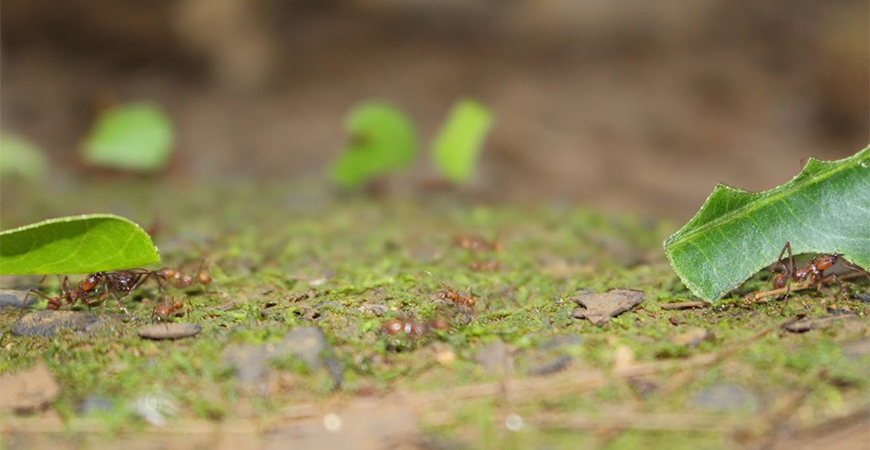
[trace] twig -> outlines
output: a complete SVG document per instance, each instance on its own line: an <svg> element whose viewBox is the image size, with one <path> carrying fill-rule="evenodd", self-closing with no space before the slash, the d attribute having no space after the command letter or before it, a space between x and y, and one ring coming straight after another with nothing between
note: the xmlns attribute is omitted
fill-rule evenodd
<svg viewBox="0 0 870 450"><path fill-rule="evenodd" d="M697 308L704 308L710 305L706 302L700 301L687 301L685 302L679 302L662 304L661 307L664 310L679 310Z"/></svg>
<svg viewBox="0 0 870 450"><path fill-rule="evenodd" d="M795 284L790 287L781 288L768 291L762 291L746 297L751 302L757 302L767 297L778 296L787 292L791 292L803 290L813 287L829 283L834 280L834 275L831 275L822 279L817 282L807 282L799 284ZM855 278L862 276L867 276L867 272L854 272L839 276L838 276L840 280L845 280Z"/></svg>

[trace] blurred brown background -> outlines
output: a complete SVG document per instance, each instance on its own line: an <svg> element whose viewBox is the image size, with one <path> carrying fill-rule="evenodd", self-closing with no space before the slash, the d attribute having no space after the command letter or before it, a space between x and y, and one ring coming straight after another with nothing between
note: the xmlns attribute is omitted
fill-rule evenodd
<svg viewBox="0 0 870 450"><path fill-rule="evenodd" d="M587 1L565 0L160 0L145 2L130 0L2 0L2 38L2 129L24 134L52 154L52 168L60 175L76 165L75 147L100 105L148 98L166 107L180 128L180 148L173 172L202 181L230 176L281 179L320 178L345 141L341 120L350 106L364 99L379 98L394 102L413 117L427 143L456 98L474 96L492 108L498 121L487 143L478 180L469 189L507 201L567 200L613 211L629 211L688 220L719 181L750 190L768 189L793 177L809 155L828 160L849 156L868 144L870 99L868 1L750 0ZM417 174L432 172L427 157L420 157Z"/></svg>

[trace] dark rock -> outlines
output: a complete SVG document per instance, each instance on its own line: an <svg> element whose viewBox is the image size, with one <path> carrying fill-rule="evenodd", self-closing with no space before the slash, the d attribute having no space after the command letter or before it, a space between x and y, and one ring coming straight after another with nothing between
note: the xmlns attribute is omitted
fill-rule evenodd
<svg viewBox="0 0 870 450"><path fill-rule="evenodd" d="M854 314L837 314L826 316L802 319L793 322L789 322L783 325L783 329L788 331L797 333L810 331L810 330L827 328L839 322L846 321L859 320L858 316Z"/></svg>
<svg viewBox="0 0 870 450"><path fill-rule="evenodd" d="M757 397L753 392L742 386L732 383L721 383L703 390L695 394L690 401L693 406L713 412L749 412L754 413L759 410L759 401Z"/></svg>
<svg viewBox="0 0 870 450"><path fill-rule="evenodd" d="M608 322L611 318L631 309L642 302L644 295L642 291L626 289L613 289L605 293L598 293L584 294L570 298L580 306L571 313L572 317L581 319L585 318L596 325L601 325Z"/></svg>
<svg viewBox="0 0 870 450"><path fill-rule="evenodd" d="M511 348L501 340L496 340L479 350L474 357L474 361L480 364L485 371L492 373L505 374L513 371L513 359L511 353Z"/></svg>
<svg viewBox="0 0 870 450"><path fill-rule="evenodd" d="M702 328L695 328L673 337L672 341L676 344L688 347L695 347L702 342L713 339L713 335L709 330Z"/></svg>
<svg viewBox="0 0 870 450"><path fill-rule="evenodd" d="M32 295L27 300L27 305L22 306L27 295L28 291L24 290L0 290L0 308L12 308L25 309L33 305L38 300L37 296Z"/></svg>
<svg viewBox="0 0 870 450"><path fill-rule="evenodd" d="M140 327L138 330L139 337L156 340L177 339L194 336L200 333L202 329L199 325L187 323L161 323Z"/></svg>
<svg viewBox="0 0 870 450"><path fill-rule="evenodd" d="M866 338L846 344L845 344L842 349L843 354L846 358L855 360L863 358L870 353L870 338Z"/></svg>
<svg viewBox="0 0 870 450"><path fill-rule="evenodd" d="M0 383L3 387L3 401L0 405L0 412L12 411L18 413L30 413L46 409L60 394L61 390L50 370L44 362L40 361L31 369L15 373L7 373L0 377Z"/></svg>
<svg viewBox="0 0 870 450"><path fill-rule="evenodd" d="M870 294L866 294L860 293L859 294L855 294L854 297L861 302L867 304L865 303L870 303Z"/></svg>
<svg viewBox="0 0 870 450"><path fill-rule="evenodd" d="M551 374L563 370L569 366L572 360L571 356L563 355L537 365L531 368L527 372L529 375L540 376Z"/></svg>
<svg viewBox="0 0 870 450"><path fill-rule="evenodd" d="M555 337L540 345L538 348L542 350L559 349L572 346L581 344L583 340L581 336L572 334L566 335L560 335Z"/></svg>
<svg viewBox="0 0 870 450"><path fill-rule="evenodd" d="M226 348L223 353L223 361L226 366L231 367L235 370L235 375L243 386L251 388L259 388L264 385L268 377L269 369L267 365L268 361L266 347L262 345L234 345Z"/></svg>
<svg viewBox="0 0 870 450"><path fill-rule="evenodd" d="M581 344L583 340L581 336L575 335L559 335L543 343L535 350L520 357L520 362L524 372L530 375L539 376L551 374L563 370L569 366L573 357L565 351L569 347Z"/></svg>
<svg viewBox="0 0 870 450"><path fill-rule="evenodd" d="M322 367L324 357L327 353L331 354L331 349L321 329L317 327L300 327L291 331L285 335L281 342L274 346L274 350L270 353L270 357L277 358L288 356L292 356L303 360L312 372Z"/></svg>
<svg viewBox="0 0 870 450"><path fill-rule="evenodd" d="M110 412L114 406L113 402L108 398L97 396L88 396L77 405L76 410L78 414L83 416L98 413Z"/></svg>
<svg viewBox="0 0 870 450"><path fill-rule="evenodd" d="M224 352L224 364L235 369L236 375L241 383L250 387L261 388L268 378L270 369L267 364L269 360L278 359L284 359L290 357L302 360L312 372L324 367L333 379L335 388L340 387L343 381L343 369L340 363L335 357L333 351L320 328L316 327L301 327L293 330L285 335L280 343L269 345L244 345L228 347Z"/></svg>
<svg viewBox="0 0 870 450"><path fill-rule="evenodd" d="M97 314L89 312L77 311L64 311L42 310L26 314L17 320L10 330L14 336L36 336L53 337L58 330L70 329L80 333L89 333L104 325L112 322L117 319L116 315Z"/></svg>

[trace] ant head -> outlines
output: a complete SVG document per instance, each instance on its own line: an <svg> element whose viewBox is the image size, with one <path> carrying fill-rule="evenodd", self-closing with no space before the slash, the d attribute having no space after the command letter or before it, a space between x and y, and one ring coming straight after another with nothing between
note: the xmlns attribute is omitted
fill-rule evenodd
<svg viewBox="0 0 870 450"><path fill-rule="evenodd" d="M96 288L103 280L105 276L105 272L97 272L89 275L81 282L81 288L85 291L90 291Z"/></svg>
<svg viewBox="0 0 870 450"><path fill-rule="evenodd" d="M827 255L822 255L818 257L815 263L816 268L821 271L831 267L835 265L840 255L838 254L825 254Z"/></svg>
<svg viewBox="0 0 870 450"><path fill-rule="evenodd" d="M204 270L200 270L197 275L198 282L201 284L205 285L210 284L213 280L211 276L208 271Z"/></svg>

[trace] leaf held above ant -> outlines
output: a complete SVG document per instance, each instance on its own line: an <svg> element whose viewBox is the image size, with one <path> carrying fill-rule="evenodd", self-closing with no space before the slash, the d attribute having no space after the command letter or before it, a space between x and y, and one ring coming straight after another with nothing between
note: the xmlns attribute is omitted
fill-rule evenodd
<svg viewBox="0 0 870 450"><path fill-rule="evenodd" d="M0 275L83 274L124 269L156 263L160 261L157 250L147 233L137 224L125 218L107 214L93 214L52 219L0 232Z"/></svg>
<svg viewBox="0 0 870 450"><path fill-rule="evenodd" d="M801 173L785 184L764 192L752 193L719 184L694 218L664 242L664 248L675 272L695 295L709 302L715 301L776 260L786 242L790 242L795 254L810 253L838 254L853 264L866 268L870 267L870 146L848 158L836 161L821 161L811 158Z"/></svg>

